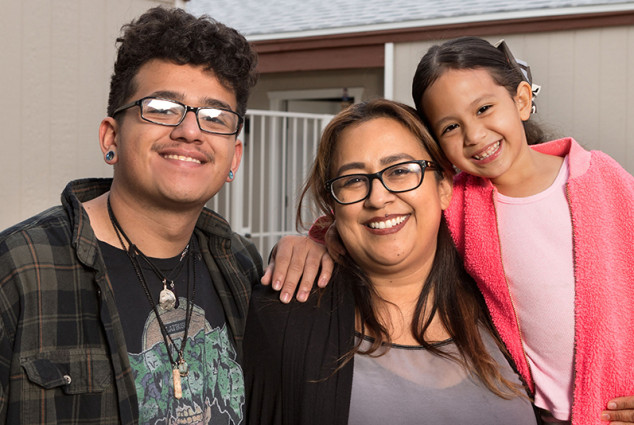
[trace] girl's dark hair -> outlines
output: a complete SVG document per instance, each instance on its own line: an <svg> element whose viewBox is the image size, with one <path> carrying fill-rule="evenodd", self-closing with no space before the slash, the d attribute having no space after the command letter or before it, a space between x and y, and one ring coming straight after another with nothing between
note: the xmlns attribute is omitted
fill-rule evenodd
<svg viewBox="0 0 634 425"><path fill-rule="evenodd" d="M422 99L427 89L446 71L451 69L457 70L482 68L488 70L494 81L499 85L504 87L513 98L516 94L518 85L524 80L522 72L510 62L504 52L495 47L485 40L477 37L461 37L430 48L421 59L416 70L412 85L412 97L418 112L425 124L429 126L422 104ZM543 130L534 121L528 120L523 122L528 144L536 144L546 142L547 138Z"/></svg>
<svg viewBox="0 0 634 425"><path fill-rule="evenodd" d="M495 336L483 299L472 278L466 272L461 259L453 243L443 215L441 220L437 240L437 250L430 273L419 296L411 328L413 334L421 345L431 352L454 360L479 377L486 387L501 397L521 394L521 390L501 375L496 362L487 351L480 335L481 328ZM403 125L415 135L434 161L443 168L434 173L438 182L444 178L449 179L453 178L453 168L420 120L412 107L386 100L375 100L365 103L355 104L335 116L324 131L312 169L302 191L297 212L298 223L303 224L301 218L302 204L309 193L322 213L334 220L332 209L334 201L325 188L326 181L335 176L331 166L333 156L343 131L352 126L378 118L390 118ZM372 346L366 351L360 350L360 342L342 358L337 371L357 353L376 355L382 345L391 341L386 326L380 322L376 309L376 302L381 299L363 270L346 254L346 258L337 265L333 279L346 285L352 285L356 308L361 320L363 333L374 338ZM438 317L458 348L459 356L452 355L425 341L424 336L434 316ZM427 299L433 299L433 305L429 308Z"/></svg>
<svg viewBox="0 0 634 425"><path fill-rule="evenodd" d="M245 38L235 30L220 23L207 16L196 17L181 9L156 7L150 9L136 20L122 27L123 35L116 40L119 45L110 87L108 106L108 115L112 116L115 110L129 100L135 90L134 79L141 67L154 58L169 61L179 65L200 65L214 74L223 85L234 91L237 102L237 114L244 115L250 91L257 81L257 56Z"/></svg>

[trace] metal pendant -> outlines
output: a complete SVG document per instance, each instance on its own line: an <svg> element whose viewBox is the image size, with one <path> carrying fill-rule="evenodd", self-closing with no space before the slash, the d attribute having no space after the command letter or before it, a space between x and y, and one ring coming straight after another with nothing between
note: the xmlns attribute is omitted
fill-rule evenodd
<svg viewBox="0 0 634 425"><path fill-rule="evenodd" d="M159 306L164 310L168 311L173 309L176 303L176 297L173 291L167 288L167 282L165 279L163 282L164 287L161 291L159 295Z"/></svg>
<svg viewBox="0 0 634 425"><path fill-rule="evenodd" d="M181 360L178 365L178 370L180 374L180 376L185 377L188 375L188 370L189 368L187 363L183 360Z"/></svg>

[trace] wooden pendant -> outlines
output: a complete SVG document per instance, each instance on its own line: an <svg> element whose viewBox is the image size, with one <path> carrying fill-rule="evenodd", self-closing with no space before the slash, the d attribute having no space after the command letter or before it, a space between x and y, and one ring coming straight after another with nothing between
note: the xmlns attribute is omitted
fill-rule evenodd
<svg viewBox="0 0 634 425"><path fill-rule="evenodd" d="M173 373L174 395L176 399L181 399L182 397L181 377L178 368L173 368Z"/></svg>

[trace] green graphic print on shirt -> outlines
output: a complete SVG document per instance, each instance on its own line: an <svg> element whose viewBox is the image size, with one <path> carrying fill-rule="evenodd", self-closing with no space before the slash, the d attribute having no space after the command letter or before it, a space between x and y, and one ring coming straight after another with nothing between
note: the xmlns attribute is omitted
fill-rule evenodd
<svg viewBox="0 0 634 425"><path fill-rule="evenodd" d="M189 367L188 375L181 378L182 398L177 400L174 395L172 367L155 313L151 312L147 319L143 334L142 352L138 354L129 353L130 362L135 378L139 403L139 416L141 424L162 425L181 424L226 425L237 425L242 422L245 393L242 369L236 360L236 351L232 344L225 324L220 327L212 328L205 316L204 310L195 305L192 315L184 357ZM163 311L159 306L159 312L168 332L180 348L185 324L186 298L179 298L179 308L169 311ZM175 349L172 353L173 358L177 357Z"/></svg>

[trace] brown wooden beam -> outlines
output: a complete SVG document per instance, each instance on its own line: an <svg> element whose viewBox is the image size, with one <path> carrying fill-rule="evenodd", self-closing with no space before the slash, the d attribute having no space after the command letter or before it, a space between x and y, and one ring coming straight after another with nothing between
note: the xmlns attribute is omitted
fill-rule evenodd
<svg viewBox="0 0 634 425"><path fill-rule="evenodd" d="M330 47L317 49L273 52L259 55L258 68L260 73L284 72L322 70L368 68L384 66L384 45L367 45L366 46L338 47Z"/></svg>

